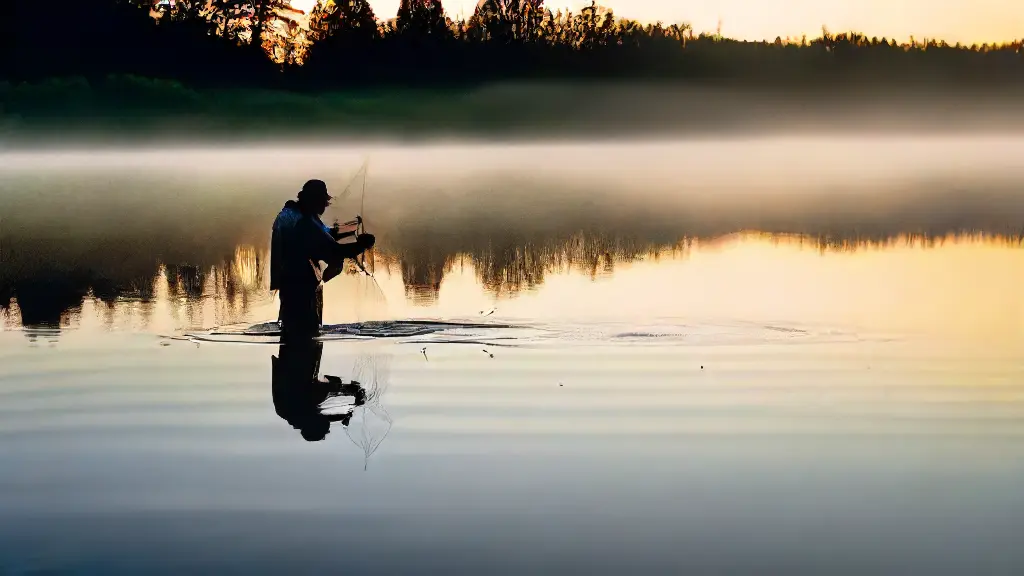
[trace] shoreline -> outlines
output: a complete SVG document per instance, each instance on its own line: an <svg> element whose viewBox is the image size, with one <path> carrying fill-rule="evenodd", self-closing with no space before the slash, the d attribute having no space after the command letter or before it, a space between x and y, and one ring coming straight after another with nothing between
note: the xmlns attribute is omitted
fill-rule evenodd
<svg viewBox="0 0 1024 576"><path fill-rule="evenodd" d="M554 145L595 144L652 144L688 141L772 140L825 137L850 138L950 137L976 137L991 138L1024 136L1024 120L1015 123L967 124L940 127L930 124L894 126L836 125L819 125L811 127L761 127L753 129L738 126L732 128L615 132L529 132L525 129L499 134L476 132L437 131L417 133L397 132L359 134L340 131L334 134L300 135L290 132L275 133L234 131L228 132L191 132L151 131L139 134L107 133L84 129L70 136L67 129L55 129L51 132L30 131L7 133L0 137L0 155L42 152L115 152L130 147L138 151L190 150L228 146L242 150L260 149L348 147L355 148L472 145L507 145L514 146L538 143Z"/></svg>
<svg viewBox="0 0 1024 576"><path fill-rule="evenodd" d="M308 94L256 90L196 91L177 84L153 81L130 93L72 82L45 95L46 87L16 86L0 92L0 150L119 146L168 147L198 144L225 145L240 143L293 144L429 142L619 141L623 139L664 140L688 138L832 134L863 135L915 134L1024 134L1024 92L1016 89L995 91L973 88L936 89L885 87L796 89L788 90L686 84L550 82L489 85L470 90L402 90Z"/></svg>

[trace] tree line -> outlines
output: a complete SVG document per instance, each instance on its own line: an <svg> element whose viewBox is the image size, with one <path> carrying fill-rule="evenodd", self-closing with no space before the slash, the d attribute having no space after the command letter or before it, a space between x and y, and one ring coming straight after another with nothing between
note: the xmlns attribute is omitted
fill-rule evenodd
<svg viewBox="0 0 1024 576"><path fill-rule="evenodd" d="M621 17L595 3L575 13L549 10L542 0L483 0L467 19L450 19L440 0L403 0L394 19L380 19L366 0L323 0L307 15L295 10L287 0L78 0L73 7L45 8L36 0L7 0L0 31L5 43L1 74L8 81L36 81L57 77L101 78L121 74L176 80L194 86L271 87L314 90L385 86L428 86L522 79L641 79L822 86L874 83L982 84L995 86L1024 83L1024 48L1021 41L967 46L929 39L904 42L852 33L833 34L824 28L818 37L755 42L731 40L718 33L697 33L687 24L643 23Z"/></svg>

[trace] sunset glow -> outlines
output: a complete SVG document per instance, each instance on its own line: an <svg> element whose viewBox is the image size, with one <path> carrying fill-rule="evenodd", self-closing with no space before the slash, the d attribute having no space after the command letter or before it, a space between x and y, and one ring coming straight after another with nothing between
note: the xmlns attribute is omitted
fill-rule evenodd
<svg viewBox="0 0 1024 576"><path fill-rule="evenodd" d="M948 0L942 3L931 0L719 0L712 2L684 2L676 0L604 0L598 3L612 8L621 16L645 21L690 22L696 32L712 32L721 24L723 34L732 38L755 40L783 37L816 36L824 24L834 31L856 30L871 36L885 36L903 40L913 36L920 39L925 37L965 43L998 42L1019 39L1024 32L1024 7L1012 0ZM470 16L478 0L442 0L450 17ZM397 11L399 0L369 0L380 19L393 18ZM555 0L546 3L549 8L567 7L576 10L590 2L582 0ZM293 0L294 6L308 11L317 0Z"/></svg>

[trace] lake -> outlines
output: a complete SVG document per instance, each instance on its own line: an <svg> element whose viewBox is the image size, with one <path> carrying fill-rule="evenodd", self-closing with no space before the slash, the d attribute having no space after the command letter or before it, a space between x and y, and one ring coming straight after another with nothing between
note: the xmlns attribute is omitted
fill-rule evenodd
<svg viewBox="0 0 1024 576"><path fill-rule="evenodd" d="M352 573L1021 574L1024 566L1024 136L775 137L606 142L298 144L0 151L0 573ZM338 198L324 219L347 221L359 213L379 240L363 274L354 269L324 287L325 334L317 345L283 347L273 332L278 310L267 272L270 224L308 178L324 178ZM332 384L327 376L361 382L366 398L337 389L318 397L307 390Z"/></svg>

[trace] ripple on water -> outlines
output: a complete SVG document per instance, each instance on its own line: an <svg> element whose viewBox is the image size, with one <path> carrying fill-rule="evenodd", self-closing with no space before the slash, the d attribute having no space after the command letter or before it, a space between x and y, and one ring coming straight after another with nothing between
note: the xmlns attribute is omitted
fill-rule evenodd
<svg viewBox="0 0 1024 576"><path fill-rule="evenodd" d="M612 345L747 346L783 344L812 344L878 341L893 341L893 336L880 337L870 336L831 327L801 327L776 324L732 323L725 321L691 322L667 320L652 324L595 321L554 323L532 322L515 323L426 320L394 320L325 325L319 338L324 341L389 340L405 344L466 344L532 348L541 346L548 347L603 346ZM183 337L198 342L249 344L280 344L280 326L276 321L251 325L226 327L204 332L188 333Z"/></svg>

